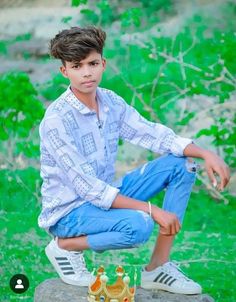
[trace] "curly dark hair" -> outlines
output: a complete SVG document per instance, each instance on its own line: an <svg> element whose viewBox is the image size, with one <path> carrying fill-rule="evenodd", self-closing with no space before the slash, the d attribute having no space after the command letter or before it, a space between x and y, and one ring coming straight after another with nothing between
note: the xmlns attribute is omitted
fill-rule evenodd
<svg viewBox="0 0 236 302"><path fill-rule="evenodd" d="M49 48L51 56L57 59L60 59L65 66L65 61L70 62L75 62L79 63L79 62L87 57L91 52L95 50L102 55L106 37L106 33L100 28L93 26L89 26L84 28L76 27L72 27L68 29L63 30L56 35L50 42Z"/></svg>

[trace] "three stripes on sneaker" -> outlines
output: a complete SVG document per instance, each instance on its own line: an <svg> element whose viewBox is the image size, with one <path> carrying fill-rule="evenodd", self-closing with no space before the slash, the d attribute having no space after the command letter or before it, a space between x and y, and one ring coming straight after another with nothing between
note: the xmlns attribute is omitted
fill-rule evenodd
<svg viewBox="0 0 236 302"><path fill-rule="evenodd" d="M163 272L161 272L153 281L153 282L157 282L165 284L169 286L176 281L176 278L175 278L168 274Z"/></svg>
<svg viewBox="0 0 236 302"><path fill-rule="evenodd" d="M64 275L71 275L75 274L73 267L72 267L70 262L68 258L66 257L55 257L56 260L58 265L62 271Z"/></svg>

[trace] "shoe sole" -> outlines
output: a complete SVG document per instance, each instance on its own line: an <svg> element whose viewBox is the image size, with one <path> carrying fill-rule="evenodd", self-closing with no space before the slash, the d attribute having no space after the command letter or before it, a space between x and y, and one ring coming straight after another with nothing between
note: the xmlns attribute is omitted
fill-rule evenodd
<svg viewBox="0 0 236 302"><path fill-rule="evenodd" d="M155 282L142 282L141 285L142 288L149 290L162 290L167 291L173 293L189 295L195 295L200 294L202 293L201 289L200 291L192 290L187 291L182 289L174 289L174 288L167 285Z"/></svg>
<svg viewBox="0 0 236 302"><path fill-rule="evenodd" d="M45 253L47 256L50 262L58 274L61 279L64 283L77 286L86 287L90 285L92 283L85 283L69 279L62 274L59 266L56 261L54 256L52 255L49 247L47 246L45 249Z"/></svg>

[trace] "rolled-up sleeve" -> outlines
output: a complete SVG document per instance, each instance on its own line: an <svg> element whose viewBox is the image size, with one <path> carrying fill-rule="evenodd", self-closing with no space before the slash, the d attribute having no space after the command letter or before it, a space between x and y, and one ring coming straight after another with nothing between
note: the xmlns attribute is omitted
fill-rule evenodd
<svg viewBox="0 0 236 302"><path fill-rule="evenodd" d="M43 122L40 127L40 133L44 146L53 158L61 170L62 178L68 182L68 186L73 190L80 199L90 202L96 206L106 210L110 208L112 203L119 191L118 189L97 178L93 167L78 149L73 140L64 126L63 121L59 118L50 117ZM87 174L85 173L83 167L86 167Z"/></svg>
<svg viewBox="0 0 236 302"><path fill-rule="evenodd" d="M123 115L121 120L120 131L120 138L130 142L131 143L142 147L148 149L152 151L160 154L167 153L171 153L177 156L183 156L183 152L187 145L188 145L194 142L190 139L186 138L176 135L173 130L159 123L154 123L147 120L137 112L134 108L130 106L121 98L118 100L123 103Z"/></svg>

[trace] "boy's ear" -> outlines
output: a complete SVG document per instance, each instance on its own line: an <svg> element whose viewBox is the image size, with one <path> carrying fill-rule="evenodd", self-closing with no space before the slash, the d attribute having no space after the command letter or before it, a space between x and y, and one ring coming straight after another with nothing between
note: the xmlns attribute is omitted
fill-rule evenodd
<svg viewBox="0 0 236 302"><path fill-rule="evenodd" d="M103 70L107 69L106 68L106 59L102 58L102 62Z"/></svg>
<svg viewBox="0 0 236 302"><path fill-rule="evenodd" d="M67 78L68 78L67 71L64 65L63 64L60 68L60 70L63 76Z"/></svg>

